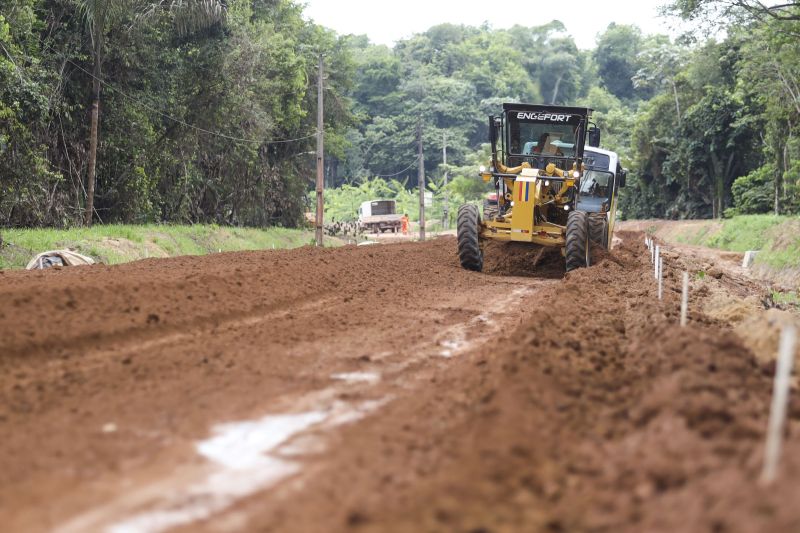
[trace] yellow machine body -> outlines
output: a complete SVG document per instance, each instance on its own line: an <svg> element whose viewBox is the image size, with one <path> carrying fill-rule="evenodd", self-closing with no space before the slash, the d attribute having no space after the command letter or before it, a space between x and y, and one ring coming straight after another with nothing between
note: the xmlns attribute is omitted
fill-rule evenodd
<svg viewBox="0 0 800 533"><path fill-rule="evenodd" d="M460 205L457 220L457 236L459 260L463 268L480 272L483 267L483 240L499 240L560 249L565 259L566 272L591 265L591 245L609 246L614 226L618 187L625 187L626 172L621 166L616 153L600 148L600 130L591 121L592 109L579 107L514 103L504 103L502 115L489 117L491 158L487 165L479 168L479 175L485 183L492 183L496 192L485 195L482 214L478 205L471 203Z"/></svg>
<svg viewBox="0 0 800 533"><path fill-rule="evenodd" d="M575 185L575 178L566 176L563 171L552 166L542 170L531 169L528 165L512 168L503 167L500 172L520 174L515 179L504 178L507 192L506 198L498 199L504 203L511 203L511 207L503 215L491 220L482 222L481 237L507 241L523 242L553 247L563 247L565 243L565 227L545 221L537 223L537 210L543 206L553 204L562 209L568 205L564 194Z"/></svg>

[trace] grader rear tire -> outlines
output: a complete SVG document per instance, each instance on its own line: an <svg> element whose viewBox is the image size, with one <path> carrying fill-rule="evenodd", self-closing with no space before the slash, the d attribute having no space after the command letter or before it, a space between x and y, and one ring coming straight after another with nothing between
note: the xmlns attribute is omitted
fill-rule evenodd
<svg viewBox="0 0 800 533"><path fill-rule="evenodd" d="M573 211L569 213L566 228L566 272L581 268L590 266L589 230L589 226L587 213L579 211Z"/></svg>
<svg viewBox="0 0 800 533"><path fill-rule="evenodd" d="M605 214L601 213L591 213L588 215L589 233L589 237L591 242L601 245L604 249L608 249L608 220Z"/></svg>
<svg viewBox="0 0 800 533"><path fill-rule="evenodd" d="M478 209L475 205L467 204L459 207L457 218L457 229L458 251L460 262L463 268L479 272L482 270L483 262L483 256L479 242L479 233L480 217Z"/></svg>

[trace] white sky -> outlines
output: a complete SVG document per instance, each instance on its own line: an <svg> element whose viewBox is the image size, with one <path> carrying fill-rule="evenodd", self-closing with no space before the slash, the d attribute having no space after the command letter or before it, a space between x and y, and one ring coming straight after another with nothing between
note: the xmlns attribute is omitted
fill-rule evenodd
<svg viewBox="0 0 800 533"><path fill-rule="evenodd" d="M669 30L678 22L658 16L658 7L670 1L668 0L461 0L304 0L306 4L305 17L334 30L339 34L367 34L372 42L392 46L396 41L424 31L438 23L450 23L478 26L487 21L493 28L507 28L517 24L525 26L538 26L556 19L564 23L580 49L589 49L595 47L595 38L612 22L638 25L645 34L664 33L675 36L678 32Z"/></svg>

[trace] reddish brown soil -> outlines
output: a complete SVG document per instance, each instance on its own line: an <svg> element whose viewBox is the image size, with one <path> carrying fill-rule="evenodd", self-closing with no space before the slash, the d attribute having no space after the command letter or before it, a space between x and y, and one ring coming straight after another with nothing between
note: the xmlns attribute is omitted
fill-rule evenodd
<svg viewBox="0 0 800 533"><path fill-rule="evenodd" d="M659 302L639 233L623 235L623 244L611 254L597 255L598 265L560 277L557 258L540 256L537 270L510 248L488 248L486 275L459 269L452 237L427 243L280 252L230 254L32 273L0 273L0 521L13 531L47 530L199 460L190 446L216 423L284 411L309 392L330 389L330 374L360 370L381 373L379 384L332 389L340 399L384 399L388 402L368 418L328 431L324 451L306 454L300 474L183 530L301 531L798 531L800 487L799 403L795 395L780 478L770 489L756 484L772 379L727 326L700 315L703 293L693 295L690 328L677 328L679 272L667 265L665 301ZM438 351L458 331L467 345L453 358L442 358ZM110 422L119 429L111 434L101 431Z"/></svg>

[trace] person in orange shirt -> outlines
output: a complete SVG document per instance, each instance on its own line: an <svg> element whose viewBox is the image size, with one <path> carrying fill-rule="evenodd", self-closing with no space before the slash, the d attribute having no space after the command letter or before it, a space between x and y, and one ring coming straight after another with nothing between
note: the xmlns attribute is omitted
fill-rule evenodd
<svg viewBox="0 0 800 533"><path fill-rule="evenodd" d="M404 214L401 218L401 228L402 234L407 235L409 231L410 222L407 214Z"/></svg>

